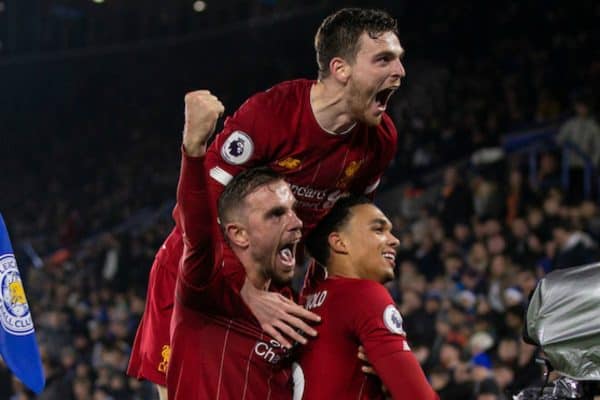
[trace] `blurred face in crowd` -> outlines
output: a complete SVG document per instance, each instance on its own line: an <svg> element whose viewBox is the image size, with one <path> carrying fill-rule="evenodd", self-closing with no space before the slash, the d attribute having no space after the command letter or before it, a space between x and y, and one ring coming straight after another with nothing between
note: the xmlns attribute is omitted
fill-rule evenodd
<svg viewBox="0 0 600 400"><path fill-rule="evenodd" d="M506 247L506 242L504 238L499 234L498 234L489 238L487 244L488 249L491 254L499 254L503 253Z"/></svg>
<svg viewBox="0 0 600 400"><path fill-rule="evenodd" d="M558 214L560 210L560 201L557 197L553 197L546 199L543 204L543 207L546 214L550 216L554 216Z"/></svg>
<svg viewBox="0 0 600 400"><path fill-rule="evenodd" d="M454 238L460 242L464 242L465 241L469 238L470 232L468 225L464 224L456 224L454 227L453 232Z"/></svg>
<svg viewBox="0 0 600 400"><path fill-rule="evenodd" d="M404 275L411 276L416 274L417 272L417 267L413 261L409 260L405 260L400 263L400 265L399 270L400 274L404 276Z"/></svg>
<svg viewBox="0 0 600 400"><path fill-rule="evenodd" d="M413 290L407 290L402 293L402 297L401 310L403 315L408 315L413 312L421 308L422 304L421 296L417 292Z"/></svg>
<svg viewBox="0 0 600 400"><path fill-rule="evenodd" d="M424 306L425 312L431 315L432 314L436 314L440 309L440 298L432 296L426 298L425 304Z"/></svg>
<svg viewBox="0 0 600 400"><path fill-rule="evenodd" d="M89 399L91 394L91 382L87 379L76 379L73 383L73 394L76 400L80 400Z"/></svg>
<svg viewBox="0 0 600 400"><path fill-rule="evenodd" d="M513 369L505 365L500 364L500 365L494 367L493 372L494 378L500 389L502 392L514 379L514 373Z"/></svg>
<svg viewBox="0 0 600 400"><path fill-rule="evenodd" d="M534 290L537 284L537 280L533 272L528 270L518 272L517 282L519 286L524 294L525 297L528 297L530 293Z"/></svg>
<svg viewBox="0 0 600 400"><path fill-rule="evenodd" d="M528 228L526 222L522 219L518 218L513 221L511 228L512 232L515 237L515 238L522 239L526 237L528 233Z"/></svg>
<svg viewBox="0 0 600 400"><path fill-rule="evenodd" d="M492 260L490 270L490 276L493 278L499 278L503 276L507 271L507 261L504 255L496 255Z"/></svg>
<svg viewBox="0 0 600 400"><path fill-rule="evenodd" d="M512 188L517 189L521 187L523 180L523 179L522 175L520 171L515 169L510 172L509 179L509 183Z"/></svg>
<svg viewBox="0 0 600 400"><path fill-rule="evenodd" d="M503 339L499 342L497 353L498 351L498 357L501 361L510 363L517 359L518 353L518 344L516 340L512 339Z"/></svg>
<svg viewBox="0 0 600 400"><path fill-rule="evenodd" d="M566 244L569 237L569 234L564 228L560 227L556 227L558 228L554 228L552 232L553 238L556 243L559 247L563 247Z"/></svg>
<svg viewBox="0 0 600 400"><path fill-rule="evenodd" d="M480 242L476 242L472 246L468 256L469 264L473 267L479 270L483 269L487 266L488 258L488 253L486 247Z"/></svg>
<svg viewBox="0 0 600 400"><path fill-rule="evenodd" d="M499 220L495 219L489 219L485 224L485 232L487 236L490 236L498 234L502 232L502 225Z"/></svg>
<svg viewBox="0 0 600 400"><path fill-rule="evenodd" d="M447 276L455 276L460 270L463 264L461 259L457 256L450 256L445 259L444 262L445 271Z"/></svg>
<svg viewBox="0 0 600 400"><path fill-rule="evenodd" d="M535 228L539 226L543 221L543 214L541 210L537 208L534 208L529 211L527 218L530 227Z"/></svg>
<svg viewBox="0 0 600 400"><path fill-rule="evenodd" d="M340 66L346 70L340 71L340 76L347 79L347 99L354 119L365 122L369 125L377 125L381 122L382 116L387 107L388 101L393 93L398 89L405 74L404 66L400 60L404 51L395 32L386 32L373 37L364 31L359 39L359 49L354 59Z"/></svg>
<svg viewBox="0 0 600 400"><path fill-rule="evenodd" d="M459 248L456 242L451 238L444 238L442 241L441 245L440 254L442 256L459 253Z"/></svg>
<svg viewBox="0 0 600 400"><path fill-rule="evenodd" d="M452 368L459 364L460 358L460 350L455 346L447 343L443 344L440 350L440 364L446 368Z"/></svg>
<svg viewBox="0 0 600 400"><path fill-rule="evenodd" d="M455 167L447 167L444 173L444 184L448 186L452 186L457 184L459 180L458 173Z"/></svg>

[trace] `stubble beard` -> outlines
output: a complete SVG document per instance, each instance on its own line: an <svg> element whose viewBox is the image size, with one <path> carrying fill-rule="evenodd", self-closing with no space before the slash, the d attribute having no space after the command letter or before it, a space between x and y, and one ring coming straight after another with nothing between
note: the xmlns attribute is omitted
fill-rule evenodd
<svg viewBox="0 0 600 400"><path fill-rule="evenodd" d="M381 120L381 116L376 117L368 114L370 110L372 99L364 93L364 92L354 81L350 81L349 93L350 97L350 110L352 117L355 121L360 122L372 127L380 124Z"/></svg>

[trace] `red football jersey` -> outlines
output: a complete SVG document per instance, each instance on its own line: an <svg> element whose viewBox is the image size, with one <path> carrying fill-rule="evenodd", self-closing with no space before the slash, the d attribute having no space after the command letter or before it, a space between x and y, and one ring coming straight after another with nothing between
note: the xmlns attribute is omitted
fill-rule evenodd
<svg viewBox="0 0 600 400"><path fill-rule="evenodd" d="M169 399L199 400L204 399L291 399L290 370L286 352L280 345L263 334L256 320L242 299L239 292L245 280L246 273L240 262L223 240L216 220L206 182L207 178L203 164L204 158L193 158L183 155L178 191L179 210L176 221L178 228L183 232L184 254L177 280L175 304L171 326L171 356L167 373L167 386Z"/></svg>
<svg viewBox="0 0 600 400"><path fill-rule="evenodd" d="M383 285L373 281L338 277L330 277L319 282L315 289L307 293L305 308L322 316L322 321L318 327L318 337L302 347L298 363L294 368L294 400L343 399L385 399L381 389L381 382L387 387L393 399L414 400L432 400L438 397L430 386L418 362L408 346L402 326L402 318L388 292ZM367 355L381 381L362 372L361 362L357 357L358 347L361 343L364 347Z"/></svg>
<svg viewBox="0 0 600 400"><path fill-rule="evenodd" d="M309 80L295 80L281 83L266 91L255 95L246 101L225 123L223 131L218 134L207 153L207 166L210 176L211 190L216 199L226 183L234 176L243 170L256 166L268 166L282 175L291 186L297 201L297 213L304 223L305 230L311 230L343 193L372 194L378 185L381 177L395 155L397 143L397 133L389 116L384 113L380 126L371 127L359 122L345 134L332 134L321 128L315 118L310 103L310 91L314 82Z"/></svg>

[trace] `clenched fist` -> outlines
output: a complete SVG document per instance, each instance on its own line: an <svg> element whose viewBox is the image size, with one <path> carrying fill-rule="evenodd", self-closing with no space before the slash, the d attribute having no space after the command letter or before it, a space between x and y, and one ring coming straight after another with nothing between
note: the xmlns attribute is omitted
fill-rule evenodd
<svg viewBox="0 0 600 400"><path fill-rule="evenodd" d="M213 95L207 90L198 90L186 94L184 99L185 105L185 121L183 137L183 142L184 150L188 155L197 157L204 155L206 148L206 144L215 129L217 120L224 113L224 107L217 97Z"/></svg>

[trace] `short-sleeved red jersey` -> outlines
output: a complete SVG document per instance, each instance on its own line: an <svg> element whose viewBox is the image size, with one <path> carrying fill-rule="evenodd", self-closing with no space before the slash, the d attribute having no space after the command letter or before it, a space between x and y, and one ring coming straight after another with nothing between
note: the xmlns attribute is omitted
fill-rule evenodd
<svg viewBox="0 0 600 400"><path fill-rule="evenodd" d="M305 308L322 316L322 321L318 327L318 336L301 349L298 365L294 367L294 400L347 399L385 399L381 389L381 382L386 386L395 400L435 400L437 396L428 383L418 362L408 346L402 326L402 318L388 292L383 285L373 281L338 277L330 277L319 282L315 288L307 293ZM381 381L360 371L362 363L357 356L358 347L362 343L370 362L376 371Z"/></svg>
<svg viewBox="0 0 600 400"><path fill-rule="evenodd" d="M207 153L207 168L209 172L211 193L217 198L225 184L234 176L243 170L256 166L267 166L281 174L290 185L297 200L297 212L304 224L305 231L313 228L343 193L372 194L378 185L381 177L395 154L397 143L397 132L389 116L384 113L381 124L373 128L359 122L345 134L332 134L321 128L314 116L310 102L310 90L315 81L305 80L296 80L282 83L247 100L225 123L223 131L216 136Z"/></svg>
<svg viewBox="0 0 600 400"><path fill-rule="evenodd" d="M171 329L171 352L167 376L168 398L174 400L227 399L291 399L290 373L287 355L280 345L263 334L256 320L241 298L240 291L246 276L245 269L232 251L224 242L210 204L212 200L208 193L203 158L191 158L183 154L181 172L178 189L179 212L176 220L178 228L183 232L184 252L176 286L176 296Z"/></svg>

